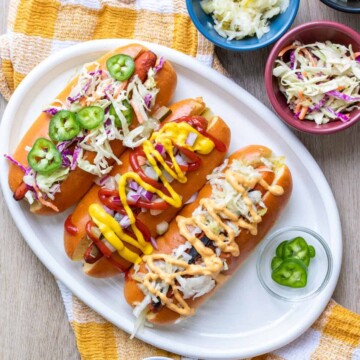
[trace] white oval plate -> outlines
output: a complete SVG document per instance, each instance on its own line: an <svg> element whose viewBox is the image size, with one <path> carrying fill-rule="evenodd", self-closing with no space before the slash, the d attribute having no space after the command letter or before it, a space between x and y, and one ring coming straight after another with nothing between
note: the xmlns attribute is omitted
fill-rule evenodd
<svg viewBox="0 0 360 360"><path fill-rule="evenodd" d="M210 359L218 358L225 359L255 356L278 348L297 338L315 321L327 304L335 288L341 267L342 246L341 227L336 204L328 184L319 167L303 145L273 113L246 91L215 71L202 65L193 59L173 50L155 44L143 43L150 48L171 61L176 69L179 79L175 100L191 97L202 96L216 114L221 115L231 127L232 133L231 152L248 144L262 144L270 147L278 154L285 154L294 179L294 189L291 201L275 228L291 225L305 226L318 232L327 240L334 258L333 271L328 286L317 297L302 303L285 303L272 298L260 285L256 272L256 254L253 254L232 280L203 305L194 317L173 326L155 327L138 334L139 338L153 345L182 355ZM0 165L0 177L5 199L16 224L31 248L48 269L85 303L118 327L131 333L134 319L131 310L122 296L123 281L121 277L102 280L93 279L83 275L80 264L72 262L67 258L63 249L63 223L68 213L46 218L34 216L28 212L28 206L15 202L7 184L8 163L1 156ZM34 69L24 80L14 94L5 111L0 130L0 153L11 153L26 130L45 105L51 101L83 63L92 61L107 51L131 41L113 39L88 42L68 48L49 58Z"/></svg>

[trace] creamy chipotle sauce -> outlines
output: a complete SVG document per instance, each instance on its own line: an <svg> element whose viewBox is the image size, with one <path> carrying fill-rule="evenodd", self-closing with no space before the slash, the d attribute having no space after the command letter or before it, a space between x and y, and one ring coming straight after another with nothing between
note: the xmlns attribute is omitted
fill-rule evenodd
<svg viewBox="0 0 360 360"><path fill-rule="evenodd" d="M258 213L255 205L249 196L249 192L258 184L275 196L280 196L285 192L281 186L268 184L261 176L249 177L228 167L225 171L225 179L242 198L248 210L248 215L246 219L230 210L224 205L218 205L215 200L211 198L201 199L200 205L205 212L188 218L179 215L176 219L180 233L197 252L201 261L191 264L172 255L156 253L144 256L143 259L149 272L139 278L134 274L134 280L141 282L143 289L160 300L163 305L182 316L191 316L195 310L188 305L178 285L177 277L181 276L185 278L204 275L214 277L224 270L224 263L221 254L229 254L234 257L240 256L240 250L236 240L235 228L248 230L253 235L257 235L257 225L261 222L262 218ZM203 234L212 241L213 246L221 251L217 251L212 248L205 246L198 236L194 235L189 229L200 228ZM207 216L216 222L220 231L213 231L206 223ZM164 293L159 287L159 283L165 284L173 295L168 297L168 292ZM172 273L164 271L164 263L178 268ZM230 227L229 222L235 225Z"/></svg>

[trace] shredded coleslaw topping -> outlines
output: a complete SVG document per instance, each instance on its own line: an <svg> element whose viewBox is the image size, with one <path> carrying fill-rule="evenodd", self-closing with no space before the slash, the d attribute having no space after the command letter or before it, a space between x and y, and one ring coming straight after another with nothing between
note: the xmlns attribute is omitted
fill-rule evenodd
<svg viewBox="0 0 360 360"><path fill-rule="evenodd" d="M212 188L211 199L217 205L222 206L241 217L250 220L249 209L245 199L227 180L223 170L228 167L232 171L243 175L249 178L261 178L260 170L256 169L247 163L239 160L233 160L230 165L227 159L222 165L215 169L207 178ZM183 292L183 298L187 299L200 297L209 292L215 287L216 282L212 275L198 275L191 277L176 276L179 291ZM133 313L137 318L133 334L139 330L146 321L146 315L149 311L149 306L153 301L156 305L160 300L141 283L146 274L139 272L139 267L134 268L133 279L138 282L138 286L144 294L144 299L135 306ZM219 225L212 217L204 205L200 205L193 211L192 216L204 215L206 226L214 233L221 234L225 232L224 228ZM192 257L188 252L193 246L187 241L173 250L171 255L174 259L183 261L190 263ZM263 202L261 192L256 190L251 190L247 194L252 200L254 211L261 216L265 215L267 208ZM162 260L157 260L156 265L168 274L172 274L183 271L182 267L170 263ZM272 157L265 160L267 167L267 171L274 171L278 168L283 166L284 162L284 157ZM169 283L162 281L153 281L151 285L163 294L167 294L169 290ZM223 219L227 225L233 228L236 237L241 231L240 227L228 220L224 214ZM202 230L198 227L193 227L190 231L192 235L201 234ZM225 259L221 271L228 271L228 265ZM218 257L221 253L221 249L212 244L215 248ZM205 266L200 257L198 265Z"/></svg>
<svg viewBox="0 0 360 360"><path fill-rule="evenodd" d="M101 177L109 173L112 169L107 160L112 159L118 164L122 162L113 152L110 142L117 139L122 141L125 146L132 148L137 147L149 137L153 130L158 128L160 122L150 115L159 91L154 75L163 68L164 58L160 58L155 66L148 71L147 79L143 84L136 74L130 81L121 82L113 79L105 69L100 69L100 64L96 62L85 64L81 70L76 84L65 101L57 99L42 111L53 116L60 110L78 111L85 106L98 106L104 109L105 116L102 124L97 128L80 132L77 137L69 141L61 141L56 145L62 157L62 167L54 173L45 176L38 174L30 168L26 168L9 155L5 155L9 160L21 168L25 173L23 181L29 187L25 197L31 205L38 199L39 191L44 198L53 200L56 193L60 191L60 183L67 177L68 173L78 167L91 174ZM140 124L131 130L123 113L127 109L124 104L125 100L130 103ZM122 126L118 128L115 124L115 116L111 115L109 110L111 105L113 106ZM96 152L96 157L90 162L85 156L85 151ZM27 147L26 151L32 149Z"/></svg>

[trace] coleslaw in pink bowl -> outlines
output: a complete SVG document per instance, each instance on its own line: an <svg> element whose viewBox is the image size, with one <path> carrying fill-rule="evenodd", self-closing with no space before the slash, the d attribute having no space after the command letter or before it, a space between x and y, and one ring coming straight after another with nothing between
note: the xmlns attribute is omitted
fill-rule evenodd
<svg viewBox="0 0 360 360"><path fill-rule="evenodd" d="M300 25L292 30L279 40L272 50L267 61L265 73L265 83L268 96L271 103L277 113L287 124L301 131L317 134L330 134L346 128L357 122L360 118L360 65L359 61L360 41L360 34L350 28L336 22L318 21Z"/></svg>

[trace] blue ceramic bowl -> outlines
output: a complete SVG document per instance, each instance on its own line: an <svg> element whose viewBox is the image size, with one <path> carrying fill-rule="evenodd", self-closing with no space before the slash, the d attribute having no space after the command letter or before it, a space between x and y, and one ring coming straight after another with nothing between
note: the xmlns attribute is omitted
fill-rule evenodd
<svg viewBox="0 0 360 360"><path fill-rule="evenodd" d="M322 2L328 6L332 7L332 8L343 12L360 14L360 1L354 1L356 0L346 2L339 0L321 0Z"/></svg>
<svg viewBox="0 0 360 360"><path fill-rule="evenodd" d="M291 0L287 9L284 13L272 18L270 24L270 31L260 39L256 37L246 38L239 40L228 40L217 33L213 27L214 23L211 15L207 15L202 9L200 5L200 0L186 0L187 8L190 16L197 29L210 41L216 45L225 49L235 51L251 51L265 47L273 43L283 35L290 27L294 20L298 11L300 0Z"/></svg>

